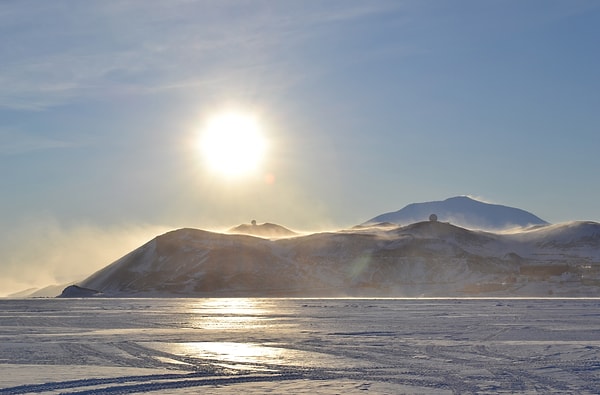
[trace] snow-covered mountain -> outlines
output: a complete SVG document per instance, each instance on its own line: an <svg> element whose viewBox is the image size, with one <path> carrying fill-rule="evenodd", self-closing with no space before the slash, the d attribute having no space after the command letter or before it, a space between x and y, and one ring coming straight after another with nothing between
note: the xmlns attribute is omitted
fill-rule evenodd
<svg viewBox="0 0 600 395"><path fill-rule="evenodd" d="M385 222L404 225L427 220L431 214L435 214L439 221L448 222L465 228L497 231L517 227L525 227L533 225L544 225L549 224L540 218L524 210L501 205L487 203L464 196L459 196L440 201L436 201L410 204L400 210L379 215L365 222L365 224L385 223Z"/></svg>
<svg viewBox="0 0 600 395"><path fill-rule="evenodd" d="M470 230L439 221L425 221L401 227L372 227L278 239L268 239L244 235L223 234L194 229L180 229L159 236L79 283L81 287L99 291L105 296L266 296L463 296L484 295L525 296L600 296L600 223L580 222L532 227L517 233L494 233Z"/></svg>

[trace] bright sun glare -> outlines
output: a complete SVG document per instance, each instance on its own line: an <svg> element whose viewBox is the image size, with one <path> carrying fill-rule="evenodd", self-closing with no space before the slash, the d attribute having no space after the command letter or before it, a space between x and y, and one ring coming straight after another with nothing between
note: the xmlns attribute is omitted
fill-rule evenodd
<svg viewBox="0 0 600 395"><path fill-rule="evenodd" d="M266 149L266 143L259 123L256 117L247 114L231 112L216 115L209 120L201 135L200 142L200 149L203 157L210 169L227 177L238 177L255 172L263 160Z"/></svg>

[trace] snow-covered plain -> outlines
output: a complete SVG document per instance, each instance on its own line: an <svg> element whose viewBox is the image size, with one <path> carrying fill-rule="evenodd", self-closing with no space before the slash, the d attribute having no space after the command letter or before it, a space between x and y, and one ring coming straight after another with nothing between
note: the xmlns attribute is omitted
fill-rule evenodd
<svg viewBox="0 0 600 395"><path fill-rule="evenodd" d="M159 299L92 299L42 299L0 300L0 394L40 393L45 394L120 394L153 392L167 394L199 393L208 394L232 393L409 394L600 394L600 299Z"/></svg>

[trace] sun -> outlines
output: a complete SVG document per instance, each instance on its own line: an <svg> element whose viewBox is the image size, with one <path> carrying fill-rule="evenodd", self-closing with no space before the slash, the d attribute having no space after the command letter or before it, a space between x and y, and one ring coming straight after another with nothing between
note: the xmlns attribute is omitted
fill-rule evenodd
<svg viewBox="0 0 600 395"><path fill-rule="evenodd" d="M218 114L209 119L200 136L199 145L201 154L208 167L213 171L229 178L238 177L254 173L258 170L264 158L267 145L258 120L255 116L237 112L228 112Z"/></svg>

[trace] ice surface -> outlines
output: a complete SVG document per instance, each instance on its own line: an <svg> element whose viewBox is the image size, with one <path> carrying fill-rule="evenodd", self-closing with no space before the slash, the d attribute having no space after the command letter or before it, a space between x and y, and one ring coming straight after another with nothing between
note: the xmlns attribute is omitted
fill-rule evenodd
<svg viewBox="0 0 600 395"><path fill-rule="evenodd" d="M0 394L75 394L120 394L153 392L165 394L279 393L426 394L595 394L600 393L600 299L238 299L72 299L0 300Z"/></svg>

